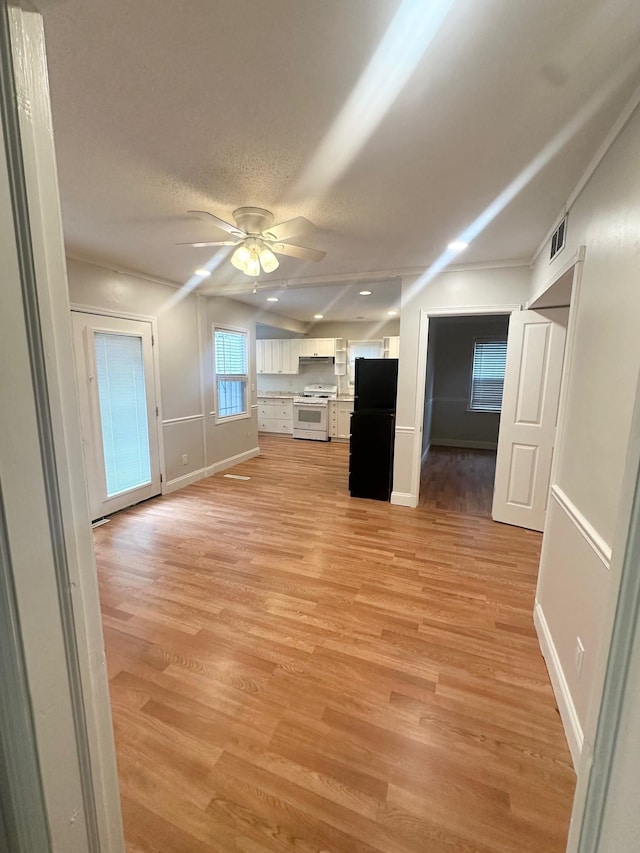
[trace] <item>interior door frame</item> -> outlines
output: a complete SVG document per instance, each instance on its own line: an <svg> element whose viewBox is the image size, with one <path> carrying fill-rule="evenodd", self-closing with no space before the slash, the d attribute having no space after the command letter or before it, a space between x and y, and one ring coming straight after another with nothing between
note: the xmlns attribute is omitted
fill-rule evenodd
<svg viewBox="0 0 640 853"><path fill-rule="evenodd" d="M430 318L434 319L442 317L499 315L508 315L523 308L522 303L479 306L461 306L448 308L420 309L417 362L417 370L414 417L414 438L413 461L411 473L411 495L416 497L414 507L419 504L420 490L420 480L422 464L422 437L424 414L425 390L429 328Z"/></svg>
<svg viewBox="0 0 640 853"><path fill-rule="evenodd" d="M155 419L159 459L161 494L164 494L166 482L165 459L162 424L163 424L163 412L161 392L158 346L158 340L157 318L153 316L113 310L75 302L70 304L70 311L118 319L138 321L150 323L153 343L152 350L152 360L156 401L158 413Z"/></svg>

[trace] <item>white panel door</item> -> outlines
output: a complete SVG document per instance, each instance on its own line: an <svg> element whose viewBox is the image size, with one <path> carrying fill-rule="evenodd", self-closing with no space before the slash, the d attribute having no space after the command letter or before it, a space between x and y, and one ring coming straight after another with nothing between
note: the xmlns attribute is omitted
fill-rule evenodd
<svg viewBox="0 0 640 853"><path fill-rule="evenodd" d="M160 494L161 489L155 383L153 365L151 323L73 312L74 338L84 452L92 520Z"/></svg>
<svg viewBox="0 0 640 853"><path fill-rule="evenodd" d="M542 311L515 311L510 318L502 409L500 425L492 515L494 520L540 531L544 529L562 375L568 308L559 308Z"/></svg>

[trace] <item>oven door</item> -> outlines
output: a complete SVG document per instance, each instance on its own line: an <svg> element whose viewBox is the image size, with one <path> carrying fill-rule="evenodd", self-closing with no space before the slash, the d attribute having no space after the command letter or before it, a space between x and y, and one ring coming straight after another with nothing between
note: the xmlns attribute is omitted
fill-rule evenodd
<svg viewBox="0 0 640 853"><path fill-rule="evenodd" d="M294 419L294 436L296 429L300 430L316 432L324 434L328 434L327 424L328 407L326 406L309 403L295 403L293 407Z"/></svg>

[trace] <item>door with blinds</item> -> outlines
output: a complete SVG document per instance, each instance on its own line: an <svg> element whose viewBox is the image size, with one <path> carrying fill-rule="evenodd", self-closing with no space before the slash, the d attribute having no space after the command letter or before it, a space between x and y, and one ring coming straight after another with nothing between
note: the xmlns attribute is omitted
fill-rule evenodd
<svg viewBox="0 0 640 853"><path fill-rule="evenodd" d="M74 339L84 453L91 513L94 520L159 494L161 489L155 380L153 366L153 342L150 322L108 317L80 312L73 312Z"/></svg>

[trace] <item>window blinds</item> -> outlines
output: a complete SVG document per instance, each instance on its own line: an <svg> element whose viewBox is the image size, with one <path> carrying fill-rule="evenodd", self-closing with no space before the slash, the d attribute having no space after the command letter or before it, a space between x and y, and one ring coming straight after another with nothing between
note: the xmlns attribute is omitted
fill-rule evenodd
<svg viewBox="0 0 640 853"><path fill-rule="evenodd" d="M96 332L95 337L96 368L106 480L107 497L150 483L151 475L146 395L142 344L142 340L139 336Z"/></svg>
<svg viewBox="0 0 640 853"><path fill-rule="evenodd" d="M245 414L247 410L248 350L246 333L241 331L234 331L222 329L215 329L214 336L217 407L217 418L223 418Z"/></svg>
<svg viewBox="0 0 640 853"><path fill-rule="evenodd" d="M473 410L495 412L501 412L507 347L507 340L485 339L476 339L474 346L470 401L469 408Z"/></svg>
<svg viewBox="0 0 640 853"><path fill-rule="evenodd" d="M215 361L217 374L227 376L246 376L248 372L247 363L247 338L246 333L215 329Z"/></svg>

